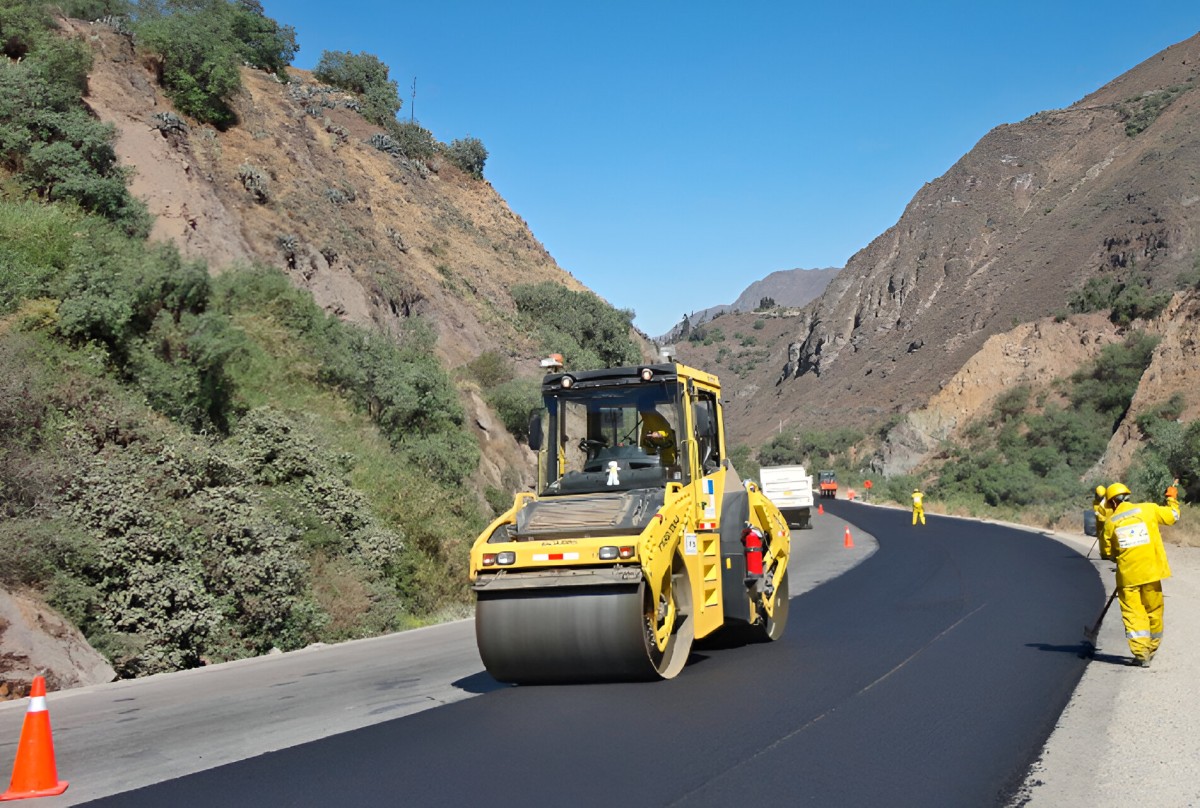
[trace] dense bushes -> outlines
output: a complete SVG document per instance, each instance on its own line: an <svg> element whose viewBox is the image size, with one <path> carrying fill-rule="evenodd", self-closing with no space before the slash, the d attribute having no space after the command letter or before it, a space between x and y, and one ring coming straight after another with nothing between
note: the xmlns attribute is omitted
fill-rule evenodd
<svg viewBox="0 0 1200 808"><path fill-rule="evenodd" d="M1153 93L1148 93L1129 99L1118 105L1117 109L1120 119L1125 122L1125 132L1128 137L1135 137L1151 125L1173 101L1194 87L1194 78L1182 84L1171 86Z"/></svg>
<svg viewBox="0 0 1200 808"><path fill-rule="evenodd" d="M497 414L507 431L518 440L526 440L529 435L529 416L541 407L540 385L536 380L516 378L513 361L495 351L487 351L465 366L466 372L477 381L488 403Z"/></svg>
<svg viewBox="0 0 1200 808"><path fill-rule="evenodd" d="M758 453L758 462L764 466L799 464L828 466L842 459L850 449L864 437L862 433L848 428L840 428L828 431L805 430L799 432L791 430L780 432L761 447Z"/></svg>
<svg viewBox="0 0 1200 808"><path fill-rule="evenodd" d="M1184 423L1177 420L1183 406L1183 397L1178 394L1162 406L1146 413L1137 421L1147 440L1138 452L1130 472L1129 485L1137 497L1156 498L1175 478L1181 482L1183 499L1194 502L1200 495L1200 420Z"/></svg>
<svg viewBox="0 0 1200 808"><path fill-rule="evenodd" d="M454 386L433 357L431 334L415 325L398 343L327 316L278 270L231 270L212 281L202 265L183 261L173 248L134 241L99 219L36 204L0 201L0 232L13 259L0 262L0 295L7 318L0 336L0 581L41 588L127 676L388 630L466 602L463 542L479 528L480 515L457 484L476 467L479 449L466 429ZM188 429L151 417L146 403Z"/></svg>
<svg viewBox="0 0 1200 808"><path fill-rule="evenodd" d="M1090 278L1082 288L1074 293L1069 302L1070 311L1078 313L1109 310L1111 322L1125 327L1136 319L1147 319L1158 315L1170 301L1172 295L1166 291L1153 292L1149 286L1150 280L1149 276L1123 280L1111 275L1106 274Z"/></svg>
<svg viewBox="0 0 1200 808"><path fill-rule="evenodd" d="M231 3L226 0L144 0L139 4L135 30L140 44L158 53L162 59L161 81L176 108L200 121L224 128L236 123L236 116L229 104L235 92L241 88L240 65L246 62L286 79L286 68L298 50L294 28L279 25L264 15L260 4L252 0Z"/></svg>
<svg viewBox="0 0 1200 808"><path fill-rule="evenodd" d="M630 334L634 312L626 310L616 310L589 291L573 291L555 283L545 282L540 284L515 286L512 290L513 298L519 311L534 333L539 335L542 349L562 354L569 367L580 369L615 367L635 364L641 360L641 355Z"/></svg>
<svg viewBox="0 0 1200 808"><path fill-rule="evenodd" d="M1126 411L1158 342L1158 338L1141 332L1133 332L1123 342L1104 346L1099 357L1093 364L1070 376L1072 387L1068 396L1074 408L1081 411L1093 411L1107 419L1109 436Z"/></svg>
<svg viewBox="0 0 1200 808"><path fill-rule="evenodd" d="M366 412L405 460L440 481L457 484L475 470L479 457L478 445L464 427L464 414L452 382L433 354L433 334L416 321L398 342L376 332L361 329L324 314L307 294L294 289L283 274L266 268L224 273L215 283L215 299L222 312L230 316L254 311L276 317L307 346L310 355L318 361L317 379L342 391L361 411Z"/></svg>
<svg viewBox="0 0 1200 808"><path fill-rule="evenodd" d="M365 52L356 54L346 51L324 51L313 70L313 75L319 80L330 85L356 94L361 98L363 118L387 129L395 126L397 114L402 106L397 83L389 78L389 68L378 57Z"/></svg>
<svg viewBox="0 0 1200 808"><path fill-rule="evenodd" d="M967 427L967 444L948 448L934 494L944 499L981 498L990 506L1024 507L1065 502L1085 496L1091 484L1080 479L1103 453L1117 424L1123 418L1155 346L1156 338L1134 332L1122 343L1106 346L1095 362L1071 375L1062 385L1061 395L1071 404L1068 408L1047 400L1030 403L1031 389L1021 386L999 396L990 415Z"/></svg>
<svg viewBox="0 0 1200 808"><path fill-rule="evenodd" d="M54 37L47 29L50 22L39 3L10 2L0 8L0 46L11 61L0 65L0 153L0 167L12 173L19 187L40 199L52 202L69 202L121 224L129 234L145 236L151 224L142 204L129 195L112 146L113 129L90 117L80 100L91 64L90 52L81 44Z"/></svg>

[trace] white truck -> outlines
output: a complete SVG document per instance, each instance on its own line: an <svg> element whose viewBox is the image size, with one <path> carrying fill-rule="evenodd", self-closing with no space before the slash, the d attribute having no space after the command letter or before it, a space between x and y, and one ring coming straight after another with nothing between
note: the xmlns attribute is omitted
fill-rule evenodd
<svg viewBox="0 0 1200 808"><path fill-rule="evenodd" d="M790 465L786 466L764 467L760 469L761 490L781 512L790 526L802 529L811 529L811 512L814 502L813 479L802 465Z"/></svg>

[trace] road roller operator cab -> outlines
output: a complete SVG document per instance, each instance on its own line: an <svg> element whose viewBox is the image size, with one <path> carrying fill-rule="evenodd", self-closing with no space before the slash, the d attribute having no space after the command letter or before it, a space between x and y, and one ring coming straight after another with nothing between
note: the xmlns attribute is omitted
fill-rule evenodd
<svg viewBox="0 0 1200 808"><path fill-rule="evenodd" d="M540 454L537 491L517 493L512 507L485 529L472 548L470 571L476 602L476 634L481 656L489 672L500 681L529 683L673 677L684 666L693 640L727 627L765 640L781 636L787 615L787 567L791 540L785 520L753 483L743 484L727 460L719 382L716 376L673 362L630 367L550 373L542 381L543 410L530 421L530 446Z"/></svg>

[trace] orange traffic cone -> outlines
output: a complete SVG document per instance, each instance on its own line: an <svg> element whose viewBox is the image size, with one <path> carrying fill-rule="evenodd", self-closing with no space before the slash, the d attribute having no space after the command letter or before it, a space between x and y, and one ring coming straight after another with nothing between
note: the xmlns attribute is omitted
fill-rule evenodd
<svg viewBox="0 0 1200 808"><path fill-rule="evenodd" d="M824 504L820 503L818 505L818 512L819 516L824 514L823 505Z"/></svg>
<svg viewBox="0 0 1200 808"><path fill-rule="evenodd" d="M36 676L33 681L30 694L30 703L25 717L16 755L13 773L9 790L0 795L0 801L62 794L68 787L67 781L58 781L54 754L50 721L45 698L45 684L43 676Z"/></svg>
<svg viewBox="0 0 1200 808"><path fill-rule="evenodd" d="M848 524L845 529L844 540L844 548L853 548L854 544L852 539L850 530Z"/></svg>

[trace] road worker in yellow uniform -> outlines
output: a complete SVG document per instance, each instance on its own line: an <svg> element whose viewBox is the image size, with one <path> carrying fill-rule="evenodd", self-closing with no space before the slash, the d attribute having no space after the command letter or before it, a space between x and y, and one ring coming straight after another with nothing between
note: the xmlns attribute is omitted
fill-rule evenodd
<svg viewBox="0 0 1200 808"><path fill-rule="evenodd" d="M1104 534L1104 526L1108 513L1106 487L1102 485L1098 485L1094 491L1093 511L1095 515L1095 535L1098 541ZM1101 546L1101 558L1108 560L1112 560L1103 554L1104 548Z"/></svg>
<svg viewBox="0 0 1200 808"><path fill-rule="evenodd" d="M919 519L922 525L926 524L923 503L923 494L919 488L915 488L912 494L912 523L915 527Z"/></svg>
<svg viewBox="0 0 1200 808"><path fill-rule="evenodd" d="M1171 574L1158 525L1173 525L1179 518L1176 484L1172 484L1165 491L1166 507L1151 502L1131 503L1131 491L1123 483L1114 483L1105 490L1109 510L1100 544L1102 557L1116 560L1116 585L1127 639L1135 664L1148 667L1161 642L1163 631L1164 600L1161 581Z"/></svg>

